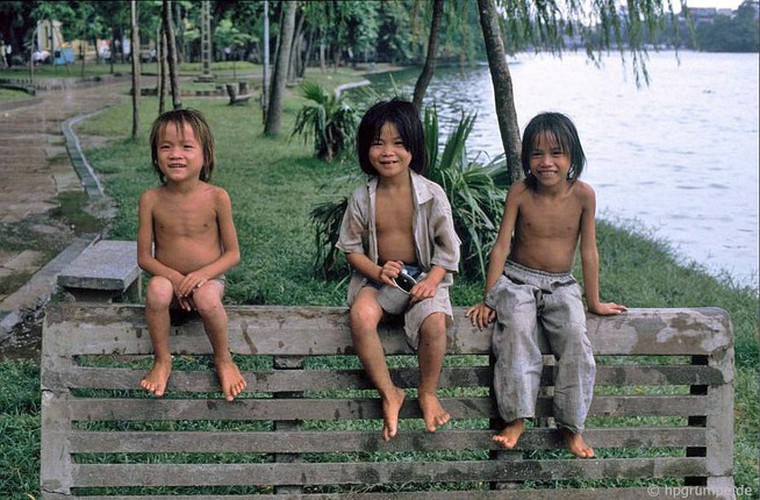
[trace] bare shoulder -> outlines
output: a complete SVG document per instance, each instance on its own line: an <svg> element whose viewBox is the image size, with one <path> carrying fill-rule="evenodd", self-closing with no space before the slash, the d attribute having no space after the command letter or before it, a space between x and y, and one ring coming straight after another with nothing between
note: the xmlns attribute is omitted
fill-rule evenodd
<svg viewBox="0 0 760 500"><path fill-rule="evenodd" d="M587 183L580 180L577 180L575 183L573 188L574 194L581 203L586 203L595 201L595 192L591 185Z"/></svg>
<svg viewBox="0 0 760 500"><path fill-rule="evenodd" d="M217 206L229 207L231 203L230 197L228 193L225 189L221 187L208 184L206 188Z"/></svg>
<svg viewBox="0 0 760 500"><path fill-rule="evenodd" d="M531 195L531 189L524 180L517 182L510 186L507 195L507 202L511 204L519 203L527 196Z"/></svg>
<svg viewBox="0 0 760 500"><path fill-rule="evenodd" d="M160 200L162 187L158 187L156 188L148 189L141 194L139 201L139 205L145 207L152 207Z"/></svg>

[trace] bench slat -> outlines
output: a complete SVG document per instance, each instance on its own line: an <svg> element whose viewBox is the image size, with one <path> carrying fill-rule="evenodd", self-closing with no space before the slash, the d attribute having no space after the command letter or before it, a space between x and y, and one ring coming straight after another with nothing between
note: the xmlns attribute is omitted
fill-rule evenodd
<svg viewBox="0 0 760 500"><path fill-rule="evenodd" d="M705 475L706 469L703 458L640 458L624 459L607 458L585 460L569 459L547 460L526 460L510 463L506 468L504 462L495 461L467 462L455 461L445 462L445 467L435 462L320 463L201 464L73 464L74 487L103 486L192 486L200 483L212 486L239 485L320 485L398 483L446 483L474 481L487 477L494 481L535 480L557 480L584 477L588 479L643 477L655 478L688 475L693 476Z"/></svg>
<svg viewBox="0 0 760 500"><path fill-rule="evenodd" d="M69 402L71 419L75 421L95 421L216 420L226 421L237 420L245 421L256 420L322 420L381 419L382 415L380 400L376 398L331 399L262 399L240 398L231 403L220 398L216 399L73 399ZM601 396L595 397L588 415L617 416L698 416L720 411L709 407L709 401L706 397L690 395L678 396ZM498 417L491 398L486 397L474 398L441 398L441 402L454 419L494 418ZM398 418L420 418L421 414L415 399L407 398ZM540 395L536 410L538 416L551 416L552 398Z"/></svg>
<svg viewBox="0 0 760 500"><path fill-rule="evenodd" d="M594 315L588 315L589 336L596 355L707 355L732 347L730 321L725 311L714 308L698 309L632 309L622 315L601 318ZM228 306L230 347L233 352L245 355L334 355L352 352L346 308L251 306ZM108 307L96 307L92 305L64 304L55 310L48 312L45 327L52 337L47 349L61 355L112 354L151 354L152 350L142 307L131 305L112 305ZM490 354L490 329L478 332L464 316L465 308L455 308L455 322L449 333L448 353L453 354ZM211 350L200 322L195 321L183 327L181 336L176 328L171 338L173 351L185 354L210 354ZM410 350L398 325L381 328L381 337L388 354L409 354Z"/></svg>
<svg viewBox="0 0 760 500"><path fill-rule="evenodd" d="M352 370L275 370L244 372L246 380L252 381L247 391L264 392L315 391L343 390L348 387L355 389L373 389L362 369ZM718 385L726 382L722 373L713 367L684 365L680 366L601 366L597 365L596 386L650 386L673 385ZM122 368L101 368L75 367L57 374L56 386L69 388L114 389L125 390L136 389L147 371ZM446 367L442 371L438 387L489 387L494 371L489 367ZM167 388L171 392L205 393L218 391L218 383L212 370L200 371L183 371L174 369ZM419 372L417 368L390 369L393 380L399 387L416 388L419 383ZM552 367L546 366L542 379L542 385L552 385ZM51 386L53 381L45 380L42 386Z"/></svg>
<svg viewBox="0 0 760 500"><path fill-rule="evenodd" d="M443 428L434 433L419 431L403 431L389 442L383 442L378 431L341 431L321 432L317 431L237 432L186 431L182 432L161 431L149 432L95 432L73 431L68 436L72 453L162 453L175 452L198 453L275 453L346 452L402 452L412 449L416 451L489 450L503 450L491 439L495 430L448 430ZM700 447L706 444L706 430L683 427L589 428L584 434L586 441L596 443L595 449L619 448ZM555 429L528 429L519 442L518 450L546 450L563 448L564 444Z"/></svg>

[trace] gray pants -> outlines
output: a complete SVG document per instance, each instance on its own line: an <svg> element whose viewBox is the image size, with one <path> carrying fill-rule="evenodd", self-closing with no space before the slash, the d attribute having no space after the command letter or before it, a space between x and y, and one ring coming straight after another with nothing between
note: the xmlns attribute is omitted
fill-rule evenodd
<svg viewBox="0 0 760 500"><path fill-rule="evenodd" d="M535 409L543 365L539 342L539 335L545 336L556 359L553 412L557 425L576 433L581 432L592 400L595 377L595 362L587 335L585 313L580 287L570 273L549 273L536 270L508 261L502 275L489 292L485 302L496 311L497 317L492 340L492 346L496 359L494 374L494 385L500 417L507 423L519 418L535 418Z"/></svg>

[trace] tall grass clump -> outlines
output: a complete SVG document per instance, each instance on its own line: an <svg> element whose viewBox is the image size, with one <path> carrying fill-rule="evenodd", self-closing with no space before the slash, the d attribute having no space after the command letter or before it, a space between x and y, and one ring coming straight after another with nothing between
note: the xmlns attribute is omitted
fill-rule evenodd
<svg viewBox="0 0 760 500"><path fill-rule="evenodd" d="M301 96L308 101L299 111L296 117L291 136L301 136L306 144L312 138L315 152L318 158L329 162L341 153L351 150L357 126L357 113L342 95L332 94L323 86L315 82L307 80L302 83L300 87Z"/></svg>

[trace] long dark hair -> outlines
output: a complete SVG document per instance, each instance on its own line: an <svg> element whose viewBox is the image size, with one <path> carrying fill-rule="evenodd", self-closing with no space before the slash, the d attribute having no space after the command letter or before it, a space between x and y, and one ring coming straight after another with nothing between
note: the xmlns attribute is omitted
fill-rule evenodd
<svg viewBox="0 0 760 500"><path fill-rule="evenodd" d="M423 173L427 167L427 158L423 127L417 108L413 103L397 98L387 101L382 101L375 104L366 111L358 127L356 144L358 157L362 170L369 175L376 176L377 172L369 160L369 151L373 141L379 137L383 126L390 123L395 126L404 144L405 149L411 153L411 159L410 168L418 173Z"/></svg>
<svg viewBox="0 0 760 500"><path fill-rule="evenodd" d="M150 134L152 164L162 183L166 180L158 165L158 149L160 137L168 125L176 126L180 131L184 130L185 125L189 124L201 146L203 154L203 166L199 176L200 181L209 182L215 166L215 141L209 125L205 118L200 111L193 109L176 109L162 113L153 123Z"/></svg>
<svg viewBox="0 0 760 500"><path fill-rule="evenodd" d="M568 181L573 182L579 178L585 166L586 160L576 127L570 118L562 113L554 112L545 112L537 115L529 122L524 131L522 142L521 159L522 166L526 179L526 183L531 189L535 190L537 186L535 177L531 174L530 163L531 153L540 137L544 135L554 140L561 148L564 153L569 155L571 162L571 166L568 172Z"/></svg>

